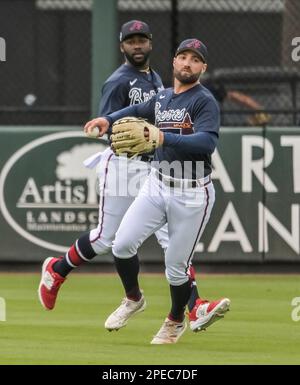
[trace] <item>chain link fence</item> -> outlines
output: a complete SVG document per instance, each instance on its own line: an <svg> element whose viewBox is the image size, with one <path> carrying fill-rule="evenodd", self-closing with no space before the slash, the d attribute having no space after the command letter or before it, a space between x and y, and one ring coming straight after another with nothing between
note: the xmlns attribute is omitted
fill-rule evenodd
<svg viewBox="0 0 300 385"><path fill-rule="evenodd" d="M208 75L203 80L204 85L211 89L221 103L222 111L222 125L250 125L251 116L261 108L269 114L270 125L300 125L300 51L293 61L292 53L298 48L292 46L293 39L300 35L300 0L198 0L150 1L119 0L120 23L137 16L149 23L153 31L154 52L152 58L152 65L161 74L166 85L172 85L172 58L178 43L188 37L197 37L207 44L209 50Z"/></svg>
<svg viewBox="0 0 300 385"><path fill-rule="evenodd" d="M66 1L28 0L24 1L0 0L0 35L4 37L7 42L7 59L5 63L0 63L1 79L0 108L0 124L43 124L80 124L89 118L90 112L91 43L91 1Z"/></svg>
<svg viewBox="0 0 300 385"><path fill-rule="evenodd" d="M300 0L119 0L118 5L118 26L131 19L141 19L149 24L153 33L153 44L152 65L161 75L166 86L172 85L172 57L179 42L188 37L198 37L206 43L209 49L208 76L202 81L214 91L221 104L223 125L249 125L249 118L261 108L271 116L270 125L299 125L300 117L300 35ZM91 93L91 20L92 0L0 0L0 36L11 43L7 47L7 62L1 62L0 124L81 124L90 117ZM115 49L119 52L117 36ZM124 59L119 53L119 64Z"/></svg>

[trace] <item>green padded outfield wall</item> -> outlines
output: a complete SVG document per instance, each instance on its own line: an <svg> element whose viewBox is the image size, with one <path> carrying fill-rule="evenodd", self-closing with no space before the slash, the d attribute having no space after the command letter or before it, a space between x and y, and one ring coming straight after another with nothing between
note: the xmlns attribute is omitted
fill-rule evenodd
<svg viewBox="0 0 300 385"><path fill-rule="evenodd" d="M254 261L300 261L300 224L300 128L274 128L265 130L258 128L223 128L221 134L218 150L213 157L213 177L216 190L216 203L210 220L195 256L196 260L209 261ZM89 139L83 136L80 127L0 127L0 231L1 242L0 261L42 261L46 256L64 253L79 235L97 225L98 207L97 202L98 196L96 191L97 181L95 170L87 170L82 163L87 157L106 148L105 142ZM151 239L145 243L141 251L141 258L145 261L162 261L162 253L155 240ZM97 261L111 261L111 256L98 257ZM186 234L182 234L182 242Z"/></svg>

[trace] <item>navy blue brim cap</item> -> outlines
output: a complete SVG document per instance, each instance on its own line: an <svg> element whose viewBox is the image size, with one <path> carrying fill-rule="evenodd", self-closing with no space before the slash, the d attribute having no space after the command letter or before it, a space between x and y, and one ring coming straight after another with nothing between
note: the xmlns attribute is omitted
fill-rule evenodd
<svg viewBox="0 0 300 385"><path fill-rule="evenodd" d="M121 42L134 35L141 35L151 40L152 39L152 35L149 26L144 22L137 20L132 20L122 25L120 35L120 42Z"/></svg>
<svg viewBox="0 0 300 385"><path fill-rule="evenodd" d="M187 39L183 41L182 41L178 47L176 51L175 56L185 51L189 50L195 52L206 64L208 56L208 52L207 48L204 43L197 39Z"/></svg>

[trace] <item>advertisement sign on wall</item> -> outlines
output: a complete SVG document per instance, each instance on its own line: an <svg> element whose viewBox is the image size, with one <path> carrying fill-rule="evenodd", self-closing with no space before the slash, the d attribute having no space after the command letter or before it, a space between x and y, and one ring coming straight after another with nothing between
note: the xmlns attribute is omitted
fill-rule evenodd
<svg viewBox="0 0 300 385"><path fill-rule="evenodd" d="M195 259L205 261L300 261L300 129L223 128L221 133L219 146L213 157L213 179L216 190L216 203L209 223L198 247ZM43 259L46 253L64 253L81 234L97 226L98 216L97 176L95 171L83 167L83 161L94 153L104 150L107 146L105 140L90 140L78 129L41 128L27 129L21 127L0 129L1 142L0 209L1 243L0 260L26 260L31 261ZM161 254L155 247L146 254L146 260L161 261Z"/></svg>

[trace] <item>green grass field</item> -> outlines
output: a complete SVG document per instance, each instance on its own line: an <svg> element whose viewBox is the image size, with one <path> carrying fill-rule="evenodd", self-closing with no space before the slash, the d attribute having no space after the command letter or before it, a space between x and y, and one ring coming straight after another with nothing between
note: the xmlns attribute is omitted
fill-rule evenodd
<svg viewBox="0 0 300 385"><path fill-rule="evenodd" d="M125 328L115 332L107 332L103 325L107 316L119 303L122 296L122 290L118 277L111 275L90 275L72 274L62 289L56 309L51 312L45 312L38 302L36 291L39 280L39 274L0 274L0 297L5 298L7 307L7 322L0 322L0 364L137 364L172 364L176 365L203 364L300 364L300 322L294 322L291 318L292 307L291 302L294 297L300 297L300 276L290 275L281 276L277 275L214 275L200 276L202 297L215 298L227 295L232 301L231 310L224 319L211 326L206 332L194 333L188 329L177 344L160 346L150 345L152 337L160 327L169 309L169 288L163 275L141 275L141 282L148 304L146 311L133 318Z"/></svg>

